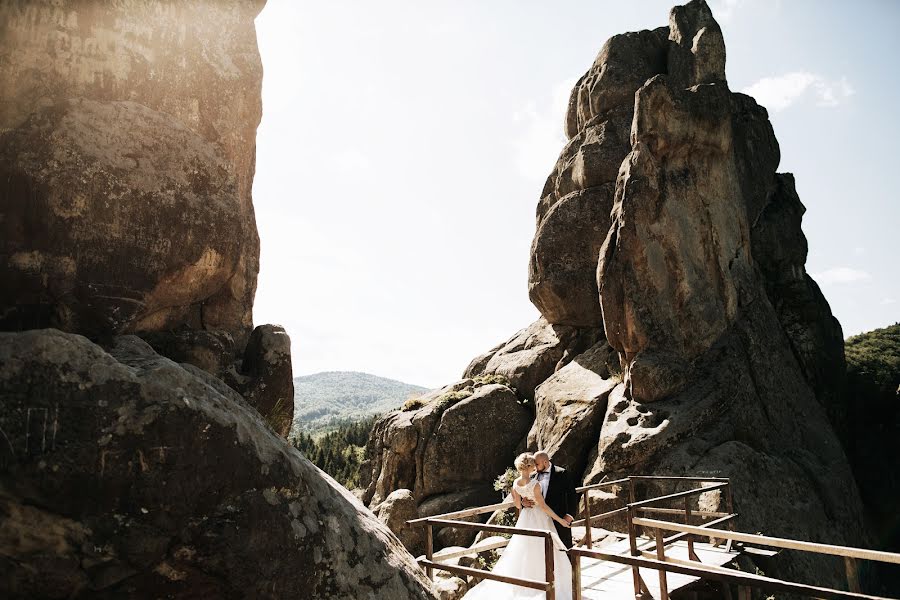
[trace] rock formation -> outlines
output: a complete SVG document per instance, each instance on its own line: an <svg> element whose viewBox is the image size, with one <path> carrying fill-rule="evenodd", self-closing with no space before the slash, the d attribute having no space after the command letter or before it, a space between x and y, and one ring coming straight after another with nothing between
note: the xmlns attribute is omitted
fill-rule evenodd
<svg viewBox="0 0 900 600"><path fill-rule="evenodd" d="M730 91L725 76L725 46L721 31L704 0L694 0L671 11L668 27L611 37L572 91L565 122L568 141L546 183L537 206L537 226L529 263L529 296L544 318L509 342L474 360L464 376L495 373L507 376L523 400L534 400L535 416L524 446L546 448L589 483L630 474L731 476L740 529L828 542L858 544L866 542L858 490L828 416L839 414L844 348L840 328L814 281L805 273L806 243L799 224L804 211L790 174L778 174L779 150L766 110L748 96ZM395 482L429 481L436 465L408 458L416 447L445 446L440 428L393 428L394 421L415 422L434 410L428 402L414 414L389 415L377 428L371 442L375 497L386 497ZM790 557L779 562L780 573L834 584L840 571L826 561ZM485 413L471 439L484 440L522 430ZM501 463L510 464L518 446L511 441ZM468 446L463 453L444 457L451 464L472 455ZM482 475L485 484L503 468ZM461 509L467 502L462 499L446 508Z"/></svg>
<svg viewBox="0 0 900 600"><path fill-rule="evenodd" d="M161 357L136 336L115 336L106 351L83 337L50 329L0 334L0 427L4 438L0 453L0 589L4 598L241 597L268 598L431 598L426 577L393 534L345 490L274 433L238 393L201 369Z"/></svg>
<svg viewBox="0 0 900 600"><path fill-rule="evenodd" d="M261 116L261 66L254 25L263 0L168 2L152 0L16 0L0 3L0 337L0 595L5 598L115 597L434 598L427 579L391 531L360 503L285 442L293 409L290 340L283 328L251 321L260 250L251 196L255 157L255 131Z"/></svg>
<svg viewBox="0 0 900 600"><path fill-rule="evenodd" d="M163 355L195 365L228 381L264 412L279 432L287 433L293 409L288 345L277 360L289 364L287 369L262 368L245 347L265 332L251 333L259 249L251 192L255 163L255 131L261 116L261 68L253 21L264 3L246 0L229 6L209 1L173 5L133 1L115 3L21 0L0 5L0 177L6 183L0 190L0 330L53 327L98 338L123 333L141 334Z"/></svg>

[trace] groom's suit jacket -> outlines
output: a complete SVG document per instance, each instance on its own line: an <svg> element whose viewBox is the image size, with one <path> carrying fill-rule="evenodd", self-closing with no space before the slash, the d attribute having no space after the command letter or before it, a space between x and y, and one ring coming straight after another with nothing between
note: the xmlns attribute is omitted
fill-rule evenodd
<svg viewBox="0 0 900 600"><path fill-rule="evenodd" d="M560 518L568 514L576 517L579 507L579 498L573 481L567 471L563 468L552 464L547 491L545 497L545 502ZM573 545L571 529L554 522L560 538L567 548Z"/></svg>

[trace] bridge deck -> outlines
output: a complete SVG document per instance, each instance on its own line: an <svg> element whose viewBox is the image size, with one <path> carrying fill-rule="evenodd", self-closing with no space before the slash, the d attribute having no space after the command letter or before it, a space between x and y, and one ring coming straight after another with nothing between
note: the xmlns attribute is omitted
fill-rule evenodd
<svg viewBox="0 0 900 600"><path fill-rule="evenodd" d="M592 559L582 558L582 597L587 600L604 600L635 597L631 566ZM694 542L694 547L696 555L704 565L721 566L729 562L737 556L737 552L726 552L724 545L715 547L707 543ZM660 599L660 592L658 571L641 567L640 572L645 583L653 598ZM669 572L667 576L667 586L670 593L697 581L699 578ZM687 542L682 540L666 546L666 557L688 561ZM629 542L626 538L597 549L605 552L626 555L630 553ZM646 539L639 539L638 549L655 553L655 541Z"/></svg>

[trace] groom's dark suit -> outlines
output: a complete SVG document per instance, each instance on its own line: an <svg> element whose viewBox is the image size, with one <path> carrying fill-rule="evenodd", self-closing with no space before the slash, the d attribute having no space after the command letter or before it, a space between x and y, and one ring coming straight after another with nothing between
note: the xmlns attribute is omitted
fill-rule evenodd
<svg viewBox="0 0 900 600"><path fill-rule="evenodd" d="M551 464L549 471L549 481L545 498L546 503L559 517L564 518L566 514L576 516L579 506L577 493L573 482L566 470L558 466ZM571 529L554 522L556 529L562 542L569 548L573 545ZM534 476L539 477L540 473Z"/></svg>

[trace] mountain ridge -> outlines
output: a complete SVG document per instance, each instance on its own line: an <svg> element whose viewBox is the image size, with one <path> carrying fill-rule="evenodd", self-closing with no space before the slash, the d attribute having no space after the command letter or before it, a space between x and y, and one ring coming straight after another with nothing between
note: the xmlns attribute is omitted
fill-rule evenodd
<svg viewBox="0 0 900 600"><path fill-rule="evenodd" d="M386 412L399 407L412 395L424 392L429 388L373 374L359 371L324 371L294 377L294 416L292 435L301 430L309 432L320 430L341 421L359 419Z"/></svg>

